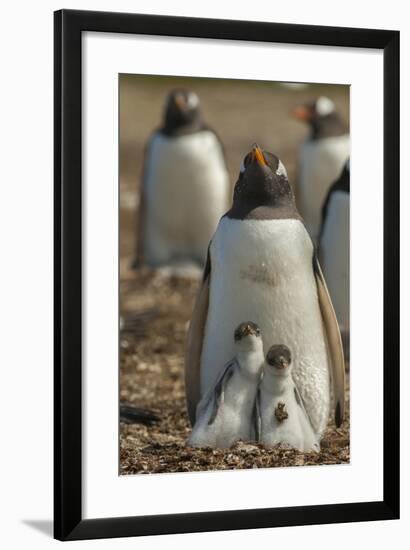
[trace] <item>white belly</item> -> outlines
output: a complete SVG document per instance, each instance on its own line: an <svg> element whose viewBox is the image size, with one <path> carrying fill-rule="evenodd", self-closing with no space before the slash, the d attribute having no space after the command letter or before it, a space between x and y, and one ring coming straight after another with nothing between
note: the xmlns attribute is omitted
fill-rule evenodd
<svg viewBox="0 0 410 550"><path fill-rule="evenodd" d="M321 210L329 188L339 176L350 153L350 144L349 135L316 140L308 140L302 145L300 155L300 170L297 191L297 198L299 210L305 222L312 239L316 242L319 234L321 221Z"/></svg>
<svg viewBox="0 0 410 550"><path fill-rule="evenodd" d="M290 379L289 383L284 391L271 393L270 391L266 391L262 385L260 397L261 433L260 440L264 445L271 446L279 444L287 444L303 452L315 450L319 450L319 444L311 426L304 412L297 403L294 392L294 385ZM280 402L285 405L284 409L289 416L280 422L275 415L275 410Z"/></svg>
<svg viewBox="0 0 410 550"><path fill-rule="evenodd" d="M211 245L211 268L210 299L201 360L201 394L213 383L222 365L234 355L233 331L239 323L248 320L257 323L261 328L265 354L272 344L284 344L291 348L294 378L302 395L315 430L320 433L326 427L329 411L329 378L327 354L312 264L313 247L303 224L296 220L232 220L224 217L219 224Z"/></svg>
<svg viewBox="0 0 410 550"><path fill-rule="evenodd" d="M327 214L322 233L320 246L321 262L325 278L332 300L340 327L345 330L349 330L350 323L349 316L349 248L350 244L349 231L349 220L350 194L341 191L332 193L328 206Z"/></svg>
<svg viewBox="0 0 410 550"><path fill-rule="evenodd" d="M229 180L220 145L214 134L208 130L193 134L172 139L157 133L152 139L148 151L145 186L146 200L146 222L144 232L146 262L152 265L160 265L176 259L204 261L208 243L215 229L219 219L228 208L229 188Z"/></svg>

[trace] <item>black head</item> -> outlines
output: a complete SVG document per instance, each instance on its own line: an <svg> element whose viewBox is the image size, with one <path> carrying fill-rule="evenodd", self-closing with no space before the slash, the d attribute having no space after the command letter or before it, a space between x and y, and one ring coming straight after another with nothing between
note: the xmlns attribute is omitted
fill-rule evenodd
<svg viewBox="0 0 410 550"><path fill-rule="evenodd" d="M290 366L291 362L291 353L289 349L286 345L273 345L269 350L266 356L266 360L267 364L280 370L285 369Z"/></svg>
<svg viewBox="0 0 410 550"><path fill-rule="evenodd" d="M251 335L258 337L261 337L261 332L257 324L251 321L247 321L242 323L235 329L234 336L235 341L237 342L241 340L246 336Z"/></svg>
<svg viewBox="0 0 410 550"><path fill-rule="evenodd" d="M286 170L280 159L273 154L263 150L256 144L254 144L251 151L245 156L242 162L238 179L235 185L232 209L226 214L230 217L237 218L246 218L250 211L261 207L286 207L290 205L294 206L294 196L290 185L288 179Z"/></svg>
<svg viewBox="0 0 410 550"><path fill-rule="evenodd" d="M342 121L333 101L325 96L322 96L314 100L308 102L294 109L293 114L295 118L308 124L311 130L311 139L320 139L328 137L334 137L342 135L346 133L347 129L345 125Z"/></svg>
<svg viewBox="0 0 410 550"><path fill-rule="evenodd" d="M199 98L194 92L182 89L172 90L168 97L165 106L163 133L170 135L188 133L200 128L201 122L201 118Z"/></svg>

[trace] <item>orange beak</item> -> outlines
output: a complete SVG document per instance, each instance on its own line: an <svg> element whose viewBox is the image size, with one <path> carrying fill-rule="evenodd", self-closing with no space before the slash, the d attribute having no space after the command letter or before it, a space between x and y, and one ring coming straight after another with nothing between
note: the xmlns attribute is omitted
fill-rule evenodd
<svg viewBox="0 0 410 550"><path fill-rule="evenodd" d="M184 97L182 94L178 94L175 98L175 102L178 107L180 110L184 110L186 107L186 102Z"/></svg>
<svg viewBox="0 0 410 550"><path fill-rule="evenodd" d="M256 160L259 165L262 166L267 166L267 163L265 159L261 148L256 144L254 144L252 150L252 158L251 156L252 161Z"/></svg>
<svg viewBox="0 0 410 550"><path fill-rule="evenodd" d="M282 357L279 358L279 363L276 365L278 369L285 369L287 367L287 363L285 359Z"/></svg>
<svg viewBox="0 0 410 550"><path fill-rule="evenodd" d="M309 121L311 118L311 113L309 109L307 107L303 106L298 106L291 112L292 116L298 120L305 122Z"/></svg>

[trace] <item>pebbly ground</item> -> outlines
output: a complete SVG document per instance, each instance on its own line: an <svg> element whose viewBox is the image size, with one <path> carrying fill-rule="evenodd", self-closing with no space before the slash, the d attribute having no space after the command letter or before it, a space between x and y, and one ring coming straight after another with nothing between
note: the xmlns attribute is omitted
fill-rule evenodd
<svg viewBox="0 0 410 550"><path fill-rule="evenodd" d="M120 474L172 472L221 469L292 466L349 463L349 415L339 430L331 423L323 441L321 453L300 453L292 449L283 448L265 449L262 445L243 442L228 450L196 449L186 447L185 443L190 431L185 402L184 390L183 359L188 322L197 285L197 281L169 276L144 269L135 275L131 273L121 281L121 295L125 329L121 333L121 356L120 396L122 401L155 411L160 418L159 422L151 426L120 424Z"/></svg>
<svg viewBox="0 0 410 550"><path fill-rule="evenodd" d="M330 422L319 454L305 454L286 448L265 449L260 445L241 442L230 450L193 449L184 446L190 429L185 405L183 367L186 334L198 281L191 278L182 278L144 268L135 273L128 268L133 257L138 206L138 189L144 143L150 133L158 124L164 96L171 87L185 86L195 90L201 98L206 121L217 130L225 145L227 163L233 185L242 158L254 141L279 155L287 168L291 183L295 181L297 147L306 135L305 127L289 118L289 111L299 103L323 93L333 98L344 115L348 114L348 87L316 86L300 90L290 90L271 83L225 81L221 83L211 80L137 78L123 75L120 80L120 310L125 323L120 338L120 401L155 410L161 420L152 426L120 424L120 474L129 474L243 468L292 466L347 463L350 459L349 440L349 406L344 424L339 430Z"/></svg>

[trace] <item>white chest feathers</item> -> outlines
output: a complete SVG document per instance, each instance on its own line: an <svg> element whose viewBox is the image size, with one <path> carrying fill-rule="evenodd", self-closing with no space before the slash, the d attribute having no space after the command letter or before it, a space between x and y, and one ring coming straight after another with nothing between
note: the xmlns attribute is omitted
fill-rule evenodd
<svg viewBox="0 0 410 550"><path fill-rule="evenodd" d="M303 397L308 413L317 433L322 433L326 426L329 413L329 374L327 353L315 279L312 267L313 246L302 223L297 220L237 220L222 218L210 247L211 263L210 297L201 358L201 396L213 385L221 368L234 354L234 344L231 336L236 326L245 319L255 322L261 329L265 354L272 344L285 344L292 350L294 379Z"/></svg>
<svg viewBox="0 0 410 550"><path fill-rule="evenodd" d="M321 208L331 185L339 176L350 153L350 140L348 135L307 141L301 146L299 166L299 176L297 190L297 200L299 209L312 239L316 242L319 235L321 219Z"/></svg>
<svg viewBox="0 0 410 550"><path fill-rule="evenodd" d="M335 191L331 196L328 204L326 217L323 224L320 246L320 257L323 271L332 300L340 327L344 330L348 330L350 325L349 314L349 287L350 283L349 272L350 268L349 263L349 249L350 245L349 228L350 194L342 191Z"/></svg>
<svg viewBox="0 0 410 550"><path fill-rule="evenodd" d="M238 440L248 441L255 439L255 401L257 388L263 363L262 347L258 352L253 352L240 359L235 359L226 367L223 375L218 379L216 383L204 396L198 404L195 424L188 442L188 446L200 447L207 446L215 448L229 448Z"/></svg>
<svg viewBox="0 0 410 550"><path fill-rule="evenodd" d="M144 182L145 206L144 249L147 262L152 265L164 264L175 259L191 259L203 262L205 257L208 243L220 218L228 207L229 193L229 179L220 144L214 133L210 131L202 131L190 135L175 137L168 137L158 133L154 135L149 144L146 161Z"/></svg>
<svg viewBox="0 0 410 550"><path fill-rule="evenodd" d="M318 438L314 432L290 374L286 376L275 376L269 373L269 367L265 366L258 396L260 442L267 446L273 446L279 444L288 445L302 452L319 451L320 447Z"/></svg>

